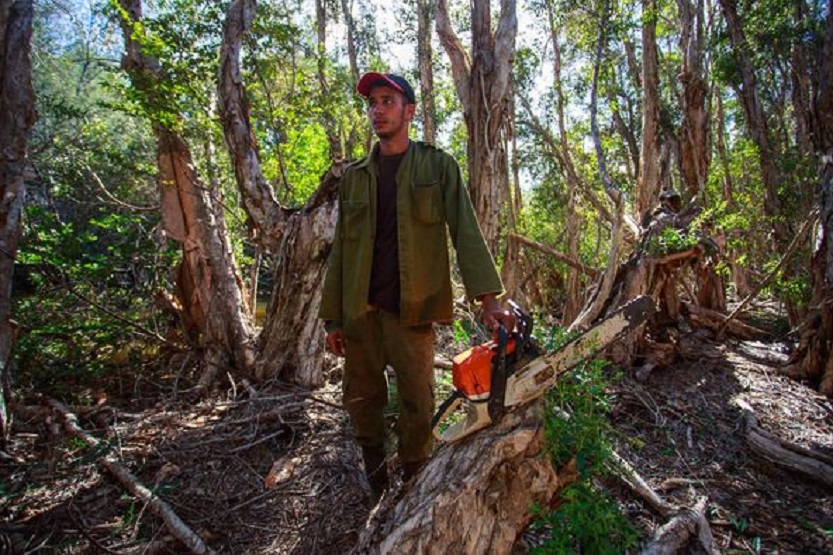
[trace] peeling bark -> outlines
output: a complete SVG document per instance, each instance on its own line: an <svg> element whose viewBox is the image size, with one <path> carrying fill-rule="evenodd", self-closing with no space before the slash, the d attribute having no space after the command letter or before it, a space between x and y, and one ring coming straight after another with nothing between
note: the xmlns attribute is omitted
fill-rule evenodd
<svg viewBox="0 0 833 555"><path fill-rule="evenodd" d="M489 2L475 2L471 4L472 37L473 43L470 57L451 26L446 0L437 0L436 30L451 62L452 74L458 96L463 108L468 134L468 167L469 191L484 237L492 252L496 252L500 208L508 197L508 160L504 146L508 119L508 105L511 92L511 76L515 53L515 40L517 32L516 0L501 0L501 14L496 30L492 31L491 7Z"/></svg>
<svg viewBox="0 0 833 555"><path fill-rule="evenodd" d="M441 446L421 473L402 496L385 496L369 521L354 550L354 554L413 553L444 555L448 553L509 553L522 530L532 519L531 508L534 503L547 505L554 494L574 476L557 476L543 450L544 437L541 420L542 401L535 401L524 408L508 413L498 424L485 429L460 442Z"/></svg>
<svg viewBox="0 0 833 555"><path fill-rule="evenodd" d="M337 188L345 163L337 164L325 175L319 188L301 209L289 210L280 206L263 175L253 129L250 121L245 88L241 79L240 56L243 37L253 21L256 4L254 0L233 0L228 9L221 52L219 92L221 103L220 113L226 140L245 207L262 239L277 256L274 288L267 311L266 323L258 339L258 350L255 376L260 379L278 376L287 381L309 387L323 385L323 326L317 317L321 296L321 285L337 217Z"/></svg>
<svg viewBox="0 0 833 555"><path fill-rule="evenodd" d="M36 119L32 81L31 46L33 23L33 4L31 0L0 0L0 130L0 219L0 446L4 445L10 430L10 415L8 405L11 400L11 353L14 341L14 325L11 319L11 293L15 259L21 236L23 207L25 195L24 170L27 154L27 136Z"/></svg>
<svg viewBox="0 0 833 555"><path fill-rule="evenodd" d="M640 161L639 190L636 208L636 213L640 217L649 212L656 202L661 183L659 120L659 68L656 38L656 28L659 8L657 0L642 0L642 52L642 79L643 91L642 114L642 139Z"/></svg>

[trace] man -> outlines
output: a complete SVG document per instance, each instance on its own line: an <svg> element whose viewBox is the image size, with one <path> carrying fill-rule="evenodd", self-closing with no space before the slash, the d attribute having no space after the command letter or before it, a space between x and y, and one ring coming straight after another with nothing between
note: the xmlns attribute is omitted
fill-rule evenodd
<svg viewBox="0 0 833 555"><path fill-rule="evenodd" d="M327 348L336 356L346 356L342 400L351 418L357 442L361 447L374 503L387 487L384 412L388 397L386 364L395 370L399 412L396 428L404 481L412 479L430 457L432 449L431 417L434 410L433 382L434 322L450 322L453 317L447 238L451 237L468 297L481 301L484 323L494 328L500 321L512 330L515 318L501 307L496 299L503 287L478 225L456 160L436 147L409 139L409 126L416 110L414 90L405 78L393 74L367 73L358 81L357 90L367 101L367 113L378 141L370 155L349 166L343 177L339 195L339 218L324 285L320 316L325 320Z"/></svg>

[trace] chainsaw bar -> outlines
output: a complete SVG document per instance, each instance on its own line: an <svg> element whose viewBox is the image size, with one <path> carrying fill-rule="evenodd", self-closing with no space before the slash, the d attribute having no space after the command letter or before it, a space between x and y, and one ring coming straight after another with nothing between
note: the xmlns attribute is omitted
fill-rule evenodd
<svg viewBox="0 0 833 555"><path fill-rule="evenodd" d="M617 339L645 322L655 310L652 298L644 294L630 301L589 329L554 352L535 359L507 378L503 405L506 409L525 403L541 396L559 377L582 361L607 347ZM458 440L491 424L487 401L471 402L455 391L440 407L431 423L436 439L449 442ZM452 425L444 431L440 431L439 424L464 403L466 411L465 419Z"/></svg>
<svg viewBox="0 0 833 555"><path fill-rule="evenodd" d="M617 339L645 322L654 311L654 304L650 296L640 296L627 303L593 327L552 353L536 359L508 378L506 389L505 406L510 407L525 403L541 395L553 385L558 377L595 353L607 347Z"/></svg>

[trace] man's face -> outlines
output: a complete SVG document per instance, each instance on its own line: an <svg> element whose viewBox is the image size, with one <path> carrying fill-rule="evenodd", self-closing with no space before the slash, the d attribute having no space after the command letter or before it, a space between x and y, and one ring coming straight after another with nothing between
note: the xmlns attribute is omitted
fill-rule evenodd
<svg viewBox="0 0 833 555"><path fill-rule="evenodd" d="M372 88L367 98L367 113L375 134L381 139L390 139L408 135L408 125L414 115L415 105L408 103L401 92L391 87L379 85Z"/></svg>

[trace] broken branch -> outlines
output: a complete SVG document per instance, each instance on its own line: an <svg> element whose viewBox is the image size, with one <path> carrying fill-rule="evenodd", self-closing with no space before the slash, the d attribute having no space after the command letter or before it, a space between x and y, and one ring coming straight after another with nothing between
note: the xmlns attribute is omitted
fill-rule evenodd
<svg viewBox="0 0 833 555"><path fill-rule="evenodd" d="M112 455L107 455L98 462L108 471L131 493L139 499L149 505L152 511L164 521L170 532L186 546L191 552L199 555L213 553L205 544L202 539L185 524L169 505L143 484L131 473L113 458ZM61 415L65 428L69 434L85 442L89 446L94 448L102 444L100 440L89 434L80 427L77 416L69 411L63 404L54 399L45 399L45 403Z"/></svg>

